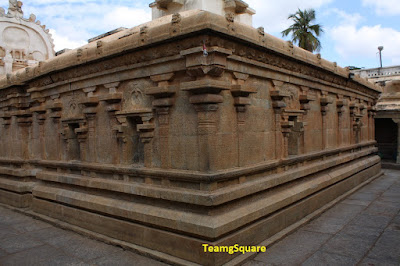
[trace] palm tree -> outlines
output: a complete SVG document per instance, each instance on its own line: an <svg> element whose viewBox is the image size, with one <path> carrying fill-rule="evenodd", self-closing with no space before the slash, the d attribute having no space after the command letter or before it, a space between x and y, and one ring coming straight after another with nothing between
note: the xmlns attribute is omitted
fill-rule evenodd
<svg viewBox="0 0 400 266"><path fill-rule="evenodd" d="M322 25L318 24L313 25L311 24L316 18L314 9L307 9L303 11L299 9L295 14L291 14L288 18L293 20L294 22L290 27L282 32L282 37L288 36L291 32L291 37L293 42L298 44L298 46L302 48L311 52L320 51L321 47L321 44L317 37L323 32Z"/></svg>

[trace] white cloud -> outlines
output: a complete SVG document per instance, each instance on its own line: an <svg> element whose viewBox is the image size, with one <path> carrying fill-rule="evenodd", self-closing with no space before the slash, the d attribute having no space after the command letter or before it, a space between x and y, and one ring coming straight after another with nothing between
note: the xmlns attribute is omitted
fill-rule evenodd
<svg viewBox="0 0 400 266"><path fill-rule="evenodd" d="M357 13L353 14L346 13L346 12L337 8L330 8L322 13L321 16L324 16L335 15L335 20L336 24L345 25L357 25L361 22L365 20L361 15Z"/></svg>
<svg viewBox="0 0 400 266"><path fill-rule="evenodd" d="M86 42L82 40L83 41L77 41L71 40L68 36L62 35L57 34L57 33L55 30L51 29L50 32L54 41L55 48L55 51L59 51L65 48L74 49L79 47L85 44Z"/></svg>
<svg viewBox="0 0 400 266"><path fill-rule="evenodd" d="M125 27L130 28L151 20L151 11L147 4L138 2L124 3L124 1L105 0L101 1L88 0L84 1L78 0L25 0L23 8L24 13L24 17L29 17L30 12L36 14L38 20L47 25L52 31L56 51L65 48L75 48L87 43L88 39L120 27Z"/></svg>
<svg viewBox="0 0 400 266"><path fill-rule="evenodd" d="M117 7L110 12L107 12L102 22L105 28L114 29L120 27L125 27L130 28L151 20L151 14L150 9L146 10L134 8L122 7Z"/></svg>
<svg viewBox="0 0 400 266"><path fill-rule="evenodd" d="M371 7L375 9L376 13L379 15L400 15L400 5L398 0L362 0L363 7L364 6Z"/></svg>
<svg viewBox="0 0 400 266"><path fill-rule="evenodd" d="M263 26L267 32L271 34L278 33L290 26L292 22L287 19L289 15L295 13L299 9L305 9L312 8L316 9L322 6L332 2L334 0L310 0L306 1L302 0L288 0L284 1L268 0L247 0L246 2L253 8L255 9L257 13L254 17L254 23L253 23L255 27ZM317 15L317 23L319 23L318 13Z"/></svg>
<svg viewBox="0 0 400 266"><path fill-rule="evenodd" d="M384 61L386 65L400 64L400 50L397 48L400 47L400 31L390 28L385 28L380 25L372 26L365 26L358 28L354 25L342 25L337 27L332 28L329 33L330 36L335 43L335 49L339 55L346 59L357 58L368 58L371 60L376 60L377 48L378 46L383 45L384 49L383 53Z"/></svg>

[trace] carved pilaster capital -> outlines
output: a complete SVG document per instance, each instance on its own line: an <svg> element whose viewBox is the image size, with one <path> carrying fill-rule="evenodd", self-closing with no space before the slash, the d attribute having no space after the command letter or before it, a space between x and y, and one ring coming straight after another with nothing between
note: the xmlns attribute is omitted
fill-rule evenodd
<svg viewBox="0 0 400 266"><path fill-rule="evenodd" d="M218 47L213 47L207 48L205 53L204 47L200 46L199 47L193 48L187 50L181 51L181 55L186 58L186 67L188 75L196 78L203 77L207 75L217 77L221 77L227 65L227 57L233 53L230 50Z"/></svg>
<svg viewBox="0 0 400 266"><path fill-rule="evenodd" d="M120 84L120 82L111 82L113 83L109 83L102 85L107 89L109 89L109 93L112 94L117 92L117 89Z"/></svg>
<svg viewBox="0 0 400 266"><path fill-rule="evenodd" d="M332 99L329 98L327 92L321 92L320 102L321 110L322 115L325 116L327 114L329 106L328 108L328 106L333 103Z"/></svg>

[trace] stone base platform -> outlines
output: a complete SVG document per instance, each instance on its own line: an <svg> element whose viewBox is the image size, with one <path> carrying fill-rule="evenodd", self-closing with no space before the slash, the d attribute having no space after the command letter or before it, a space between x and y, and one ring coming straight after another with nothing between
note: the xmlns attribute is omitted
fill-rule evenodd
<svg viewBox="0 0 400 266"><path fill-rule="evenodd" d="M15 168L4 167L0 167L0 203L2 203L19 208L26 208L31 206L32 200L32 189L35 183L34 177L36 172L32 170L28 170Z"/></svg>
<svg viewBox="0 0 400 266"><path fill-rule="evenodd" d="M144 247L148 250L153 250L157 257L177 257L182 264L195 263L203 265L223 265L240 254L204 253L203 244L218 246L243 245L256 245L295 223L381 172L380 158L374 154L375 148L368 147L355 152L346 153L314 163L302 163L303 165L264 176L260 173L253 181L207 192L171 188L167 189L154 186L139 185L115 180L108 180L101 178L89 178L78 174L53 172L43 170L35 176L40 181L33 189L32 211L36 213L121 241ZM239 257L233 261L241 261Z"/></svg>

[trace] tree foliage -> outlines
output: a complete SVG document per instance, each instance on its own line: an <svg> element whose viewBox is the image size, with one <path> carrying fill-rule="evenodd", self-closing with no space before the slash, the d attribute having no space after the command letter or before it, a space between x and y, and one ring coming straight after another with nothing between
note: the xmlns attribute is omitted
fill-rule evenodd
<svg viewBox="0 0 400 266"><path fill-rule="evenodd" d="M292 19L294 23L288 28L282 32L282 37L288 36L290 33L291 35L292 42L296 44L300 47L311 52L320 51L321 47L321 44L318 38L320 34L324 32L322 26L319 24L312 24L316 18L314 9L307 9L303 11L299 9L295 14L289 15L288 19Z"/></svg>

